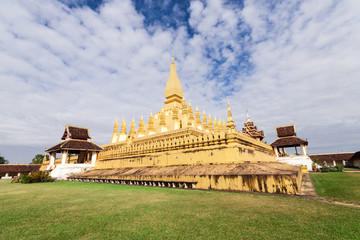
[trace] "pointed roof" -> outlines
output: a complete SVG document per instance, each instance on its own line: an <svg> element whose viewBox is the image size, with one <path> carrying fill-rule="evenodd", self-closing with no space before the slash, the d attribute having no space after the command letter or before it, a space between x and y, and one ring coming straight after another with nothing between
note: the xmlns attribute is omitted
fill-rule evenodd
<svg viewBox="0 0 360 240"><path fill-rule="evenodd" d="M46 152L50 152L48 153L54 152L58 152L63 150L74 151L94 151L99 152L103 150L102 148L98 146L94 143L90 142L86 140L72 139L68 139L46 150Z"/></svg>
<svg viewBox="0 0 360 240"><path fill-rule="evenodd" d="M89 129L87 128L73 126L66 124L66 126L63 135L61 139L64 140L68 138L75 139L79 139L84 140L91 139L91 138L89 134Z"/></svg>
<svg viewBox="0 0 360 240"><path fill-rule="evenodd" d="M174 61L174 57L172 57L172 63L170 67L170 74L167 82L165 91L164 92L165 98L167 99L165 102L166 104L174 101L181 103L182 98L184 97L184 93L182 89L180 81L177 75L176 68Z"/></svg>
<svg viewBox="0 0 360 240"><path fill-rule="evenodd" d="M262 131L258 130L257 126L255 126L254 122L251 121L250 118L248 111L247 110L246 121L244 124L244 128L242 128L242 133L249 135L251 137L255 138L259 138L261 142L264 138L265 138L263 129Z"/></svg>
<svg viewBox="0 0 360 240"><path fill-rule="evenodd" d="M301 144L308 146L308 141L300 138L296 136L296 134L295 125L293 124L291 125L282 126L280 127L276 127L276 131L277 133L278 139L271 143L270 146L275 147L289 147L298 146Z"/></svg>
<svg viewBox="0 0 360 240"><path fill-rule="evenodd" d="M285 137L296 136L296 134L295 125L293 124L292 125L282 126L280 127L276 127L276 131L277 135L280 139L280 137Z"/></svg>

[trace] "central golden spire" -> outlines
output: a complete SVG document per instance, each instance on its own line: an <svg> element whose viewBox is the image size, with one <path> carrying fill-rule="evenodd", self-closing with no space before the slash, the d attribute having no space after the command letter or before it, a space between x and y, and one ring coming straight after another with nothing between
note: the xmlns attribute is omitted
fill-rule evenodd
<svg viewBox="0 0 360 240"><path fill-rule="evenodd" d="M166 87L164 94L166 99L165 104L167 104L171 103L175 101L181 103L182 98L184 97L184 93L182 90L181 84L179 79L177 75L176 68L174 61L174 57L172 55L172 63L170 67L170 75L167 82Z"/></svg>

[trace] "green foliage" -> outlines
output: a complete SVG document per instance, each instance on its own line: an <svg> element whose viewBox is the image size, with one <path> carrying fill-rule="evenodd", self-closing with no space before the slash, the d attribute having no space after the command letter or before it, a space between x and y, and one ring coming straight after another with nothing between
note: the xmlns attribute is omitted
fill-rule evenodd
<svg viewBox="0 0 360 240"><path fill-rule="evenodd" d="M317 173L310 174L313 183L316 191L319 196L332 200L348 202L360 204L360 173L356 172L350 173L352 172L346 172L342 173L336 172L326 172L328 173L315 174Z"/></svg>
<svg viewBox="0 0 360 240"><path fill-rule="evenodd" d="M0 239L322 239L359 239L360 208L345 206L309 199L296 198L287 196L209 191L204 191L107 184L62 181L50 183L28 184L11 184L9 180L0 181L0 222L1 226Z"/></svg>
<svg viewBox="0 0 360 240"><path fill-rule="evenodd" d="M19 178L19 183L30 183L31 179L30 178L29 173L22 173Z"/></svg>
<svg viewBox="0 0 360 240"><path fill-rule="evenodd" d="M319 170L322 172L343 172L344 168L343 166L332 166L330 167L323 167Z"/></svg>
<svg viewBox="0 0 360 240"><path fill-rule="evenodd" d="M312 159L313 163L315 163L319 165L321 165L321 163L319 159Z"/></svg>
<svg viewBox="0 0 360 240"><path fill-rule="evenodd" d="M10 162L4 158L4 157L0 155L0 164L7 164Z"/></svg>
<svg viewBox="0 0 360 240"><path fill-rule="evenodd" d="M36 171L38 172L33 172L29 174L31 181L29 182L33 183L42 182L51 182L55 180L52 177L51 179L50 172L48 171Z"/></svg>
<svg viewBox="0 0 360 240"><path fill-rule="evenodd" d="M15 177L12 182L15 183L31 183L46 182L50 182L54 181L53 177L52 179L49 172L47 171L36 171L38 172L26 173L22 173L19 177Z"/></svg>
<svg viewBox="0 0 360 240"><path fill-rule="evenodd" d="M42 164L43 162L44 155L40 154L37 154L32 160L32 164ZM47 154L47 160L49 160L49 156Z"/></svg>

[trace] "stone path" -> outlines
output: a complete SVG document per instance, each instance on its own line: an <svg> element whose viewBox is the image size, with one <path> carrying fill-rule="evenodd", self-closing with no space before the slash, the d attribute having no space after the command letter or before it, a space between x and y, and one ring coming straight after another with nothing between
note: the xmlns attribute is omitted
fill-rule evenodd
<svg viewBox="0 0 360 240"><path fill-rule="evenodd" d="M304 173L306 174L303 174L302 184L300 194L302 196L314 197L318 198L320 198L316 196L316 192L310 177L309 173Z"/></svg>

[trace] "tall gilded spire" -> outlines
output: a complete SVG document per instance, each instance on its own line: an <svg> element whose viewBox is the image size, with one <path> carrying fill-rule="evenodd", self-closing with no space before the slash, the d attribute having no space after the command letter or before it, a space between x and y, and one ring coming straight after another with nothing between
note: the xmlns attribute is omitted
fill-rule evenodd
<svg viewBox="0 0 360 240"><path fill-rule="evenodd" d="M118 121L116 118L114 125L114 129L113 133L119 134L118 133Z"/></svg>
<svg viewBox="0 0 360 240"><path fill-rule="evenodd" d="M188 107L189 105L188 109L189 119L190 121L194 121L195 119L192 106L191 105L190 101L189 100L189 104Z"/></svg>
<svg viewBox="0 0 360 240"><path fill-rule="evenodd" d="M165 104L171 103L175 101L181 103L182 98L184 97L184 93L182 90L181 84L179 79L177 75L176 68L174 61L174 57L172 57L172 63L170 67L170 74L167 82L166 87L164 94L166 99Z"/></svg>
<svg viewBox="0 0 360 240"><path fill-rule="evenodd" d="M223 124L222 122L223 126L222 126L224 131L226 131L227 127L226 129L226 123L225 119L223 119Z"/></svg>
<svg viewBox="0 0 360 240"><path fill-rule="evenodd" d="M135 128L136 124L135 126L134 116L130 125L130 128L129 135L132 136L135 134Z"/></svg>
<svg viewBox="0 0 360 240"><path fill-rule="evenodd" d="M208 122L208 128L210 132L213 132L214 130L213 122L210 114L209 113Z"/></svg>
<svg viewBox="0 0 360 240"><path fill-rule="evenodd" d="M220 131L218 125L218 123L215 115L214 120L214 124L213 122L214 126L214 132L217 133Z"/></svg>
<svg viewBox="0 0 360 240"><path fill-rule="evenodd" d="M196 120L196 127L201 130L203 129L203 127L201 121L201 116L197 105L196 108L195 116Z"/></svg>
<svg viewBox="0 0 360 240"><path fill-rule="evenodd" d="M203 124L203 127L205 131L208 131L207 117L204 109L202 117Z"/></svg>
<svg viewBox="0 0 360 240"><path fill-rule="evenodd" d="M235 132L235 128L236 126L232 118L232 114L229 102L228 100L228 113L227 126L227 130L230 132Z"/></svg>
<svg viewBox="0 0 360 240"><path fill-rule="evenodd" d="M143 120L143 116L142 114L140 120L138 124L139 125L138 132L138 137L140 137L145 136L144 125L145 125Z"/></svg>
<svg viewBox="0 0 360 240"><path fill-rule="evenodd" d="M118 121L116 118L114 125L113 135L112 136L111 143L115 143L118 139L119 132L118 131Z"/></svg>
<svg viewBox="0 0 360 240"><path fill-rule="evenodd" d="M154 121L152 113L152 111L148 120L148 134L151 135L156 133L155 128Z"/></svg>
<svg viewBox="0 0 360 240"><path fill-rule="evenodd" d="M126 124L124 118L125 117L123 117L121 125L120 135L125 134L126 136Z"/></svg>
<svg viewBox="0 0 360 240"><path fill-rule="evenodd" d="M190 102L189 100L188 114L189 118L188 119L188 127L195 127L195 119L192 107Z"/></svg>
<svg viewBox="0 0 360 240"><path fill-rule="evenodd" d="M218 126L219 131L222 131L223 130L223 126L221 121L221 117L220 119L219 117Z"/></svg>
<svg viewBox="0 0 360 240"><path fill-rule="evenodd" d="M126 124L124 118L124 116L121 124L120 134L118 140L119 142L124 141L127 139L126 128Z"/></svg>

